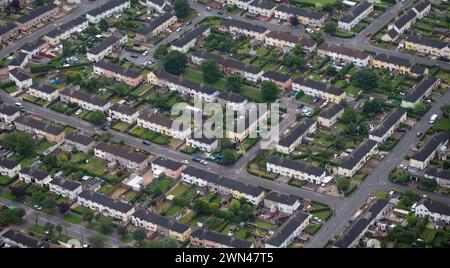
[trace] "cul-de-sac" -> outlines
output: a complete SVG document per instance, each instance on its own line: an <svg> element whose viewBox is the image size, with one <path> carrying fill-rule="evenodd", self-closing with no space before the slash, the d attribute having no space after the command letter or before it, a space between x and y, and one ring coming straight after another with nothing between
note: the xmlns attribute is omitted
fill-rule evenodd
<svg viewBox="0 0 450 268"><path fill-rule="evenodd" d="M450 3L446 0L0 0L0 248L397 248L444 248L450 246L450 56Z"/></svg>

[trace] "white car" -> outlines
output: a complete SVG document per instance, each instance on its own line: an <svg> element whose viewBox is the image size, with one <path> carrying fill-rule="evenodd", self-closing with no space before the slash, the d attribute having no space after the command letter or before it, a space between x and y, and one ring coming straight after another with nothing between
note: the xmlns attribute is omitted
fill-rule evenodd
<svg viewBox="0 0 450 268"><path fill-rule="evenodd" d="M33 205L33 209L34 208L38 210L42 210L42 207L41 207L37 205Z"/></svg>
<svg viewBox="0 0 450 268"><path fill-rule="evenodd" d="M204 165L208 165L208 162L202 159L201 161L200 159L200 163Z"/></svg>
<svg viewBox="0 0 450 268"><path fill-rule="evenodd" d="M179 28L175 31L178 32L182 31L181 30L181 28Z"/></svg>
<svg viewBox="0 0 450 268"><path fill-rule="evenodd" d="M18 107L22 107L22 104L20 102L16 102L15 105Z"/></svg>
<svg viewBox="0 0 450 268"><path fill-rule="evenodd" d="M75 115L77 115L77 116L81 114L82 112L82 110L80 109L76 111Z"/></svg>
<svg viewBox="0 0 450 268"><path fill-rule="evenodd" d="M148 53L148 51L144 51L146 52L142 52L144 53L141 55L145 57Z"/></svg>
<svg viewBox="0 0 450 268"><path fill-rule="evenodd" d="M189 161L187 160L182 160L182 163L188 165L189 163Z"/></svg>

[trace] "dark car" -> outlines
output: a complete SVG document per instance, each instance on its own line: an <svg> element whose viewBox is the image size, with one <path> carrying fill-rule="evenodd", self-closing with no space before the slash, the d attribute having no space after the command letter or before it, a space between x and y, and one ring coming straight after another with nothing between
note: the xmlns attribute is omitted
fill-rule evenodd
<svg viewBox="0 0 450 268"><path fill-rule="evenodd" d="M142 143L146 145L151 145L151 142L147 140L143 140Z"/></svg>

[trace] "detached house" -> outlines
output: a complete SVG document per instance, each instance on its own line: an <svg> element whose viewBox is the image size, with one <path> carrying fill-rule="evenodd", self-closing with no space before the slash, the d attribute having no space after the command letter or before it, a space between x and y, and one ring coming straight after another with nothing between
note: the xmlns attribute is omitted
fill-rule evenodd
<svg viewBox="0 0 450 268"><path fill-rule="evenodd" d="M131 217L135 211L134 207L130 204L122 201L116 200L101 194L91 191L83 191L78 195L77 200L78 204L82 206L87 207L105 216L115 218L127 222Z"/></svg>

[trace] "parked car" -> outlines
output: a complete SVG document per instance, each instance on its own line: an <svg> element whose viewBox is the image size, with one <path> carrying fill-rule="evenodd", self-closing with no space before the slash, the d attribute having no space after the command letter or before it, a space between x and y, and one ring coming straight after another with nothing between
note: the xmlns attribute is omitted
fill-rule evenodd
<svg viewBox="0 0 450 268"><path fill-rule="evenodd" d="M208 165L208 162L207 161L202 159L201 161L200 159L200 163L204 165Z"/></svg>
<svg viewBox="0 0 450 268"><path fill-rule="evenodd" d="M142 143L146 145L151 145L151 142L147 140L143 140Z"/></svg>
<svg viewBox="0 0 450 268"><path fill-rule="evenodd" d="M41 209L43 208L38 205L33 205L33 209L34 208L38 210L43 210Z"/></svg>
<svg viewBox="0 0 450 268"><path fill-rule="evenodd" d="M189 163L189 161L187 160L182 160L182 163L188 165Z"/></svg>
<svg viewBox="0 0 450 268"><path fill-rule="evenodd" d="M80 109L76 111L75 115L78 116L82 113L82 110Z"/></svg>
<svg viewBox="0 0 450 268"><path fill-rule="evenodd" d="M417 132L416 136L418 137L422 136L422 132Z"/></svg>
<svg viewBox="0 0 450 268"><path fill-rule="evenodd" d="M15 106L20 107L22 107L22 103L18 102L17 103L16 101Z"/></svg>

